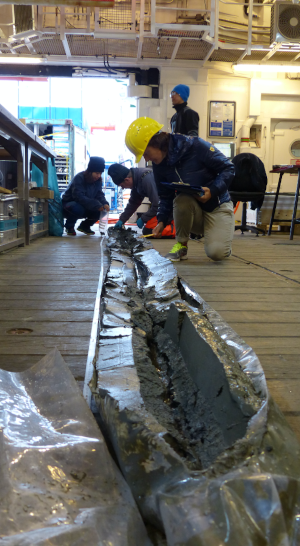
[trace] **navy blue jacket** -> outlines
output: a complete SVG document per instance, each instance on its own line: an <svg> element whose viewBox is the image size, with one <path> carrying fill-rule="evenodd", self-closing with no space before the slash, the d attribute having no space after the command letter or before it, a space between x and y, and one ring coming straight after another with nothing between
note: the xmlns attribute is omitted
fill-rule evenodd
<svg viewBox="0 0 300 546"><path fill-rule="evenodd" d="M85 171L79 173L73 178L68 187L62 196L63 205L69 202L74 201L78 203L83 206L86 210L95 211L99 210L99 208L108 203L105 198L104 192L102 190L102 183L101 178L95 182L87 182L84 175Z"/></svg>
<svg viewBox="0 0 300 546"><path fill-rule="evenodd" d="M234 176L234 165L219 151L209 143L200 138L194 137L189 137L179 134L170 134L169 146L168 153L165 159L158 165L153 164L153 171L160 199L158 214L157 213L158 222L162 221L166 225L172 216L173 202L175 195L175 191L160 182L173 182L181 180L194 186L207 187L211 190L211 199L205 203L198 203L204 211L211 212L218 206L231 200L229 195L228 188Z"/></svg>

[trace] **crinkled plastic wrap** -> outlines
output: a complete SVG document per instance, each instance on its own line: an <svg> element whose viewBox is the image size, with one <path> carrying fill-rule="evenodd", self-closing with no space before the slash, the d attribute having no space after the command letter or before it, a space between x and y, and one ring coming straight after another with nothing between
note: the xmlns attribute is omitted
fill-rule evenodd
<svg viewBox="0 0 300 546"><path fill-rule="evenodd" d="M129 488L120 473L108 452L106 445L95 421L79 390L71 373L57 350L53 351L25 372L15 373L0 370L0 462L0 543L11 546L20 545L88 545L137 546L150 544L145 528Z"/></svg>
<svg viewBox="0 0 300 546"><path fill-rule="evenodd" d="M117 248L119 267L114 270L113 278L109 273L104 295L103 321L105 325L100 334L100 348L94 392L96 401L122 470L130 486L144 518L164 531L168 545L231 546L295 546L300 544L299 443L280 411L269 395L263 371L255 352L185 283L178 280L175 267L152 249L141 251L139 242L137 250L131 240L132 259L136 263L137 281L135 293L132 277L130 291L127 286L124 271L128 269L128 250L116 240L109 243L111 248ZM180 434L174 433L167 414L165 425L161 418L168 401L163 398L163 389L159 390L157 373L148 371L152 366L151 348L152 340L146 317L137 321L146 311L153 321L162 350L169 344L173 352L174 360L178 359L177 386L182 379L183 403L187 380L180 374L184 371L178 355L178 350L193 381L195 403L203 390L210 393L211 405L205 416L204 424L211 418L226 433L211 462L208 456L202 469L193 470L181 444ZM178 285L183 299L179 300ZM159 326L166 320L164 330ZM231 425L236 432L231 436ZM177 392L176 405L180 397Z"/></svg>

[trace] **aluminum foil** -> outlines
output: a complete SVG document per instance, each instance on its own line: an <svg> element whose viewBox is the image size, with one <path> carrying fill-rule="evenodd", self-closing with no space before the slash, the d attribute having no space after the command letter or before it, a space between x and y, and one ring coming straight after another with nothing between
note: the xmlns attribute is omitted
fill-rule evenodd
<svg viewBox="0 0 300 546"><path fill-rule="evenodd" d="M53 351L25 372L16 373L0 370L0 534L0 543L7 545L95 545L138 546L151 544L130 490L108 452L102 435L66 364L57 350Z"/></svg>
<svg viewBox="0 0 300 546"><path fill-rule="evenodd" d="M269 395L262 367L255 353L203 299L178 277L174 266L151 249L141 250L140 240L136 246L131 238L130 252L125 248L123 235L122 246L111 238L109 242L110 248L118 248L120 271L109 277L104 290L104 297L110 296L117 302L120 295L121 308L115 306L113 315L124 322L122 327L106 327L106 310L103 316L103 327L100 333L100 351L93 388L96 401L121 468L145 520L155 525L165 533L168 545L231 546L295 546L300 544L299 510L300 448L298 441L278 408ZM213 418L214 401L223 394L220 385L215 385L216 375L223 374L226 380L227 395L246 419L244 431L240 427L234 440L228 440L210 463L208 458L202 469L193 470L191 464L193 452L172 429L173 424L167 412L164 424L161 417L167 402L152 364L151 350L153 338L160 339L161 351L170 344L171 365L178 363L175 391L182 380L182 393L175 392L174 401L188 406L190 399L184 399L187 369L195 386L194 397L210 392L211 403L205 415L204 424ZM127 259L130 253L136 266L136 286L132 281L129 291L122 271L122 247ZM136 308L146 310L153 321L152 334L124 313ZM195 339L199 347L199 364L205 362L210 383L198 373ZM209 364L219 356L214 366ZM186 365L184 371L180 357ZM179 299L178 287L183 298ZM151 399L153 411L149 409ZM229 409L226 401L224 410ZM222 411L220 404L217 415Z"/></svg>

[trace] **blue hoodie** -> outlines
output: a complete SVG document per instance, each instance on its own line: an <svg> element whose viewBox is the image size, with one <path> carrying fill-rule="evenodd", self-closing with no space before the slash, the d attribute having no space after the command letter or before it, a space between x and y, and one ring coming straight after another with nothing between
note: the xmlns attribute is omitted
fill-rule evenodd
<svg viewBox="0 0 300 546"><path fill-rule="evenodd" d="M160 199L158 214L157 213L158 222L162 221L166 225L172 215L175 191L162 183L180 181L180 177L183 182L196 186L209 188L211 192L211 199L205 203L198 203L204 211L211 212L218 206L231 200L228 190L235 173L234 166L225 156L210 143L196 137L190 137L179 134L170 134L169 147L167 157L158 165L153 164L153 171Z"/></svg>
<svg viewBox="0 0 300 546"><path fill-rule="evenodd" d="M102 183L101 178L95 182L87 182L85 178L85 171L79 173L73 178L65 192L63 193L62 198L63 205L69 202L74 201L78 203L83 206L86 210L95 211L99 210L103 205L108 204L105 198L104 192L102 190Z"/></svg>

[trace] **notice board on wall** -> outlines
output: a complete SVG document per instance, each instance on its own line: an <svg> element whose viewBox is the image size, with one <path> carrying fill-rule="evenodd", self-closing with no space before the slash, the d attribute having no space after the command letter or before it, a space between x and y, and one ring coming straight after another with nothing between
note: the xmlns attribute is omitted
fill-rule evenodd
<svg viewBox="0 0 300 546"><path fill-rule="evenodd" d="M209 137L228 138L235 136L235 122L236 102L232 101L209 101L209 120L208 135Z"/></svg>

